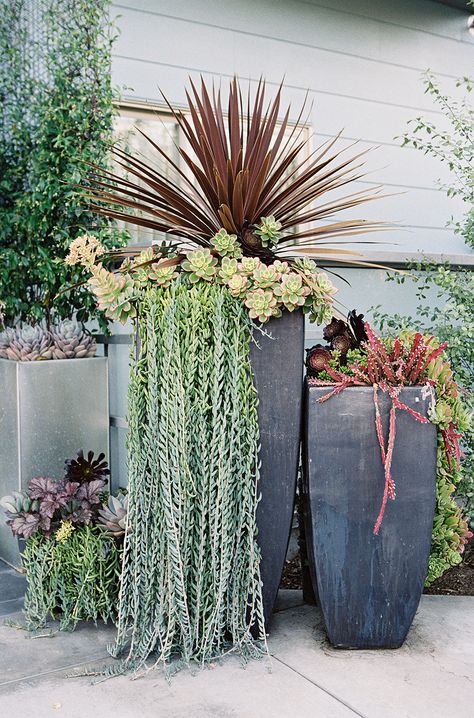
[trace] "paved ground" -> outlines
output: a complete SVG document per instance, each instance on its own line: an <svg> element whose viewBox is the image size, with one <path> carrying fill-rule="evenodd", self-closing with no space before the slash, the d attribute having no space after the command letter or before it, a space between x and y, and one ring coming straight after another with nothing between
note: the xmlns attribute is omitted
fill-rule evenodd
<svg viewBox="0 0 474 718"><path fill-rule="evenodd" d="M474 718L474 597L424 596L412 630L404 647L396 651L343 651L331 649L326 642L317 608L302 605L299 591L282 591L270 638L271 672L265 661L250 663L244 670L235 657L193 676L187 670L177 674L168 685L161 673L153 672L136 681L123 676L92 686L90 678L67 678L74 667L103 664L107 659L106 646L113 636L113 628L82 626L73 633L55 633L52 637L34 638L24 631L0 625L0 716L22 715L26 718L137 718L333 718ZM0 569L0 614L13 609L10 619L21 620L18 605L24 581L5 567Z"/></svg>

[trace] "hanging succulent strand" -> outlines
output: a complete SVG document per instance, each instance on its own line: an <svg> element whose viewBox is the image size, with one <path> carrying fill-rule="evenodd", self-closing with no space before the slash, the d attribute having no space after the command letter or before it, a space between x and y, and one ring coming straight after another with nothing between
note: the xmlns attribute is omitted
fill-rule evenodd
<svg viewBox="0 0 474 718"><path fill-rule="evenodd" d="M49 618L59 618L61 630L73 630L80 620L96 621L100 618L106 622L115 620L116 612L118 577L120 569L120 547L97 526L89 525L76 526L66 521L73 530L67 538L58 530L53 538L46 537L39 532L27 540L22 559L27 578L27 587L24 610L27 629L32 630L44 627Z"/></svg>
<svg viewBox="0 0 474 718"><path fill-rule="evenodd" d="M129 506L119 604L118 632L112 655L123 657L120 663L109 670L112 674L161 666L166 668L173 657L187 664L207 662L228 651L239 651L244 659L266 652L256 527L258 456L257 398L249 359L250 323L245 307L223 287L202 282L194 285L182 278L167 288L149 288L138 310L138 334L133 352L129 399Z"/></svg>

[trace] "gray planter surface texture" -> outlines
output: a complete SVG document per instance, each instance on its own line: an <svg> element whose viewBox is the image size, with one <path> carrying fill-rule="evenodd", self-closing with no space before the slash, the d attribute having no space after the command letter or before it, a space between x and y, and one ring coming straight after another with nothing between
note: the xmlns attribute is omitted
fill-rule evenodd
<svg viewBox="0 0 474 718"><path fill-rule="evenodd" d="M307 510L306 535L313 582L322 610L329 639L334 646L348 648L397 648L404 642L418 606L426 576L431 540L436 494L437 433L434 424L418 422L404 410L396 411L396 434L391 473L396 487L396 499L388 500L379 535L372 534L381 504L385 482L380 449L375 427L375 413L372 387L347 388L323 403L317 403L331 388L327 387L307 387L305 398L305 423L303 433L304 457L304 482ZM426 417L431 400L420 386L401 389L400 400ZM379 401L386 447L391 399L379 390Z"/></svg>
<svg viewBox="0 0 474 718"><path fill-rule="evenodd" d="M36 476L63 477L65 459L74 458L78 450L104 452L108 460L109 449L108 365L106 357L22 362L0 359L0 496L25 489L29 480ZM17 542L4 522L4 515L1 511L0 522L0 556L11 563L19 564L19 552Z"/></svg>
<svg viewBox="0 0 474 718"><path fill-rule="evenodd" d="M265 622L268 627L278 591L286 555L292 524L298 465L301 428L303 391L304 317L301 311L289 312L285 311L281 318L274 318L263 326L266 335L255 332L255 339L259 346L251 344L251 360L258 397L258 412L260 435L260 473L259 492L261 496L257 511L258 541L261 553L261 569Z"/></svg>

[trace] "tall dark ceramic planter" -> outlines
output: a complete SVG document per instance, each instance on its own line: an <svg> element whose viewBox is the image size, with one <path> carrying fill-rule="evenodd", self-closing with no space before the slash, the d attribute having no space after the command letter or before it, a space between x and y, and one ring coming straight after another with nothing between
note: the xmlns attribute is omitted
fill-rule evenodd
<svg viewBox="0 0 474 718"><path fill-rule="evenodd" d="M260 484L261 500L257 510L258 541L261 552L261 568L265 621L268 627L278 591L288 545L293 514L298 464L302 409L302 375L304 340L304 319L302 311L292 313L284 312L282 318L271 319L263 328L272 338L256 332L255 337L259 346L251 345L251 360L259 401L258 411L261 447L260 452Z"/></svg>
<svg viewBox="0 0 474 718"><path fill-rule="evenodd" d="M328 387L307 387L305 400L304 453L304 480L307 499L307 534L312 571L329 639L334 646L344 648L397 648L403 643L413 620L421 595L426 574L430 547L436 494L436 427L418 422L405 411L397 411L395 444L392 466L392 476L396 486L396 499L388 501L379 535L373 535L374 524L379 513L385 481L380 448L375 429L375 413L372 387L350 387L323 403L318 403L317 399L328 393ZM426 417L430 401L420 387L408 387L401 390L400 400ZM391 399L379 390L379 401L386 446Z"/></svg>

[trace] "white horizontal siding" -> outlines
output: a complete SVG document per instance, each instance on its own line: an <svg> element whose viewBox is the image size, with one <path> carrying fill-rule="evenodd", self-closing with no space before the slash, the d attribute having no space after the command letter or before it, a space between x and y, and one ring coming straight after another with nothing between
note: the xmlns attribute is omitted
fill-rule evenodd
<svg viewBox="0 0 474 718"><path fill-rule="evenodd" d="M397 68L420 71L429 66L440 75L456 77L460 66L469 62L469 53L472 42L465 30L462 13L455 19L459 35L466 36L465 41L433 34L344 12L331 10L310 3L294 2L277 3L266 0L255 3L250 0L240 0L222 11L222 4L217 0L193 3L174 3L165 1L159 3L141 2L125 2L116 5L123 17L122 23L141 30L142 18L147 15L150 29L158 22L164 29L173 22L177 29L181 29L184 46L190 25L203 28L203 38L206 31L219 32L219 50L234 51L229 33L236 35L240 43L245 43L247 38L250 43L280 43L298 48L319 51L325 64L342 56ZM421 3L426 8L426 0Z"/></svg>
<svg viewBox="0 0 474 718"><path fill-rule="evenodd" d="M456 253L464 251L462 242L444 227L449 218L462 212L460 204L447 200L437 189L436 179L448 180L446 168L414 150L400 147L399 137L404 131L409 120L421 114L438 123L445 121L424 93L420 73L429 66L443 76L443 81L453 86L452 78L465 74L474 59L474 44L467 33L464 13L426 0L397 3L364 0L311 2L277 2L270 0L209 0L198 2L187 0L132 0L112 6L120 14L119 25L121 33L115 48L114 80L133 89L127 96L160 103L160 89L177 105L185 104L184 90L188 76L225 79L236 73L243 79L257 80L262 73L273 90L285 75L284 99L293 104L295 114L309 88L313 106L310 121L316 134L315 141L330 137L343 128L343 138L349 141L360 138L362 148L381 145L370 157L368 182L385 183L389 192L401 194L367 208L367 216L405 224L411 238L399 233L393 241L417 249ZM427 233L431 228L437 231L433 248Z"/></svg>
<svg viewBox="0 0 474 718"><path fill-rule="evenodd" d="M286 84L295 89L345 97L388 106L407 107L415 112L432 110L430 98L424 94L419 73L430 64L421 51L418 66L413 68L335 51L324 50L314 46L242 32L218 26L173 18L164 15L121 8L123 33L116 46L116 55L171 66L175 64L192 72L231 74L236 70L242 78L263 76L270 82L279 83L284 75ZM463 59L456 66L466 66L470 47L450 41L465 50ZM438 38L429 38L435 45L443 41ZM403 33L399 53L403 57ZM442 50L438 50L441 62ZM362 38L368 43L370 38Z"/></svg>
<svg viewBox="0 0 474 718"><path fill-rule="evenodd" d="M284 104L291 102L295 117L308 89L313 104L309 120L315 134L312 142L319 143L343 130L342 139L348 141L361 140L355 151L378 147L368 156L366 183L385 183L387 193L397 194L358 209L354 214L404 225L384 234L366 237L395 244L382 244L378 249L416 254L419 250L453 256L468 251L458 236L445 226L452 214L459 217L463 206L447 199L437 187L437 178L447 182L449 174L444 166L414 150L400 147L400 140L408 121L421 114L438 124L445 120L422 89L421 75L429 67L439 76L447 92L454 92L454 78L470 73L474 66L474 42L466 28L466 13L426 0L220 0L126 0L112 4L112 15L119 15L118 24L121 33L114 49L113 81L125 88L126 98L161 103L160 88L174 105L185 105L184 89L190 74L198 82L200 72L206 80L226 81L235 74L254 83L264 75L272 92L285 76ZM387 312L415 313L415 287L385 282L385 271L346 269L339 270L351 283L350 287L337 279L341 308L367 310L371 305L382 304ZM125 411L125 389L127 382L127 349L122 346L111 349L111 413L121 416ZM123 484L126 480L124 430L113 429L112 466ZM307 343L316 340L321 330L308 328Z"/></svg>

